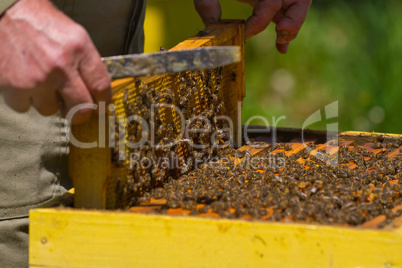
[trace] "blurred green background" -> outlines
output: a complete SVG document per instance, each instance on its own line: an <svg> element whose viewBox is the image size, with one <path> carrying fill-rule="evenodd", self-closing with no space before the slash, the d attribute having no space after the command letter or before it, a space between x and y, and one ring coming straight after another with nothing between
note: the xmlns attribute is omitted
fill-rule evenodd
<svg viewBox="0 0 402 268"><path fill-rule="evenodd" d="M243 124L254 115L265 116L272 125L272 117L286 116L286 119L280 121L279 126L301 128L305 120L316 111L335 101L339 101L339 130L371 131L393 133L402 133L402 50L402 0L315 0L306 21L298 37L292 42L286 55L279 54L275 48L275 28L272 24L263 32L247 41L246 46L246 97L243 104ZM204 27L194 8L191 0L149 0L146 21L146 52L158 50L161 45L169 49L179 42L193 35ZM246 19L252 12L251 7L233 0L221 0L224 19ZM326 121L309 126L309 128L325 129ZM263 122L253 121L254 126Z"/></svg>

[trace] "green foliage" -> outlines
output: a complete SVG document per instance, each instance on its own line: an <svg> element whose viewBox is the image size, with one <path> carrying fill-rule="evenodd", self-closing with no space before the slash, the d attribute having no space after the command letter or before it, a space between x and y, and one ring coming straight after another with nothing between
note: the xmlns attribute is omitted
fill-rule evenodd
<svg viewBox="0 0 402 268"><path fill-rule="evenodd" d="M402 4L401 0L329 1L314 1L307 19L297 38L292 42L286 55L279 54L275 48L275 28L272 24L262 33L246 42L246 80L247 94L243 106L243 122L255 115L265 116L272 125L272 117L287 116L278 126L301 128L305 120L316 111L339 99L339 126L341 130L352 130L402 133L402 125L399 118L402 114L402 29ZM192 1L184 1L170 1L166 12L170 14L183 13L184 17L169 15L166 27L169 38L166 47L171 46L203 27L192 6ZM222 0L223 18L246 18L251 12L251 8L231 0ZM326 121L309 127L314 128L325 128ZM254 121L251 124L257 124L262 122ZM150 0L151 4L159 2Z"/></svg>

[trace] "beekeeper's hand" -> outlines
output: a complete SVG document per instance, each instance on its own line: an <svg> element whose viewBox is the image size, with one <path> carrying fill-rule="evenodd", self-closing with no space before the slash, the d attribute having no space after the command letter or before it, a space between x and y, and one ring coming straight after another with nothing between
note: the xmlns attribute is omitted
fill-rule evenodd
<svg viewBox="0 0 402 268"><path fill-rule="evenodd" d="M17 112L26 112L32 104L42 115L51 115L57 112L60 108L63 115L67 114L72 108L84 103L97 103L101 101L107 102L111 99L110 78L99 54L86 31L79 25L69 18L56 8L47 0L19 0L0 17L0 88L7 104ZM73 123L80 123L86 120L90 115L92 109L81 109L73 119Z"/></svg>
<svg viewBox="0 0 402 268"><path fill-rule="evenodd" d="M296 37L301 27L305 20L312 1L313 0L237 0L241 2L250 4L253 8L253 13L247 20L245 30L246 40L264 30L269 24L272 21L277 24L276 29L277 34L276 45L279 52L286 53L290 42ZM212 23L219 21L221 16L221 8L219 0L193 0L197 11L206 25Z"/></svg>

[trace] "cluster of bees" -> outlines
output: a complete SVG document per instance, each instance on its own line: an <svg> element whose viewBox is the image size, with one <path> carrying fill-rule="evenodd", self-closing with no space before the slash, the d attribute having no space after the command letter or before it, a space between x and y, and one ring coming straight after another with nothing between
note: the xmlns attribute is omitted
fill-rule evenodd
<svg viewBox="0 0 402 268"><path fill-rule="evenodd" d="M392 211L394 207L402 204L402 152L390 159L386 155L389 149L396 148L402 145L402 139L388 144L380 143L381 148L389 148L383 153L376 154L364 148L344 145L339 147L338 153L339 165L331 165L325 157L319 157L309 153L315 146L303 150L296 154L288 156L284 153L277 154L273 156L285 159L284 165L280 168L274 166L261 171L259 167L251 169L238 165L233 168L217 167L213 165L203 165L176 180L171 179L162 186L153 189L141 197L140 202L148 202L152 199L166 199L166 204L162 206L158 213L167 213L172 209L184 209L186 214L195 215L218 215L224 218L237 218L278 221L296 221L335 224L359 225L381 215L386 215L386 220L381 223L379 227L384 226L396 217L402 215L402 210ZM261 160L265 157L272 156L271 152L282 145L282 149L291 150L286 144L273 147L266 144L267 149L260 154L252 156L247 152L238 152L228 148L222 153L246 159L257 157ZM347 164L355 163L358 167L350 169Z"/></svg>
<svg viewBox="0 0 402 268"><path fill-rule="evenodd" d="M125 120L116 120L113 129L115 137L117 141L112 152L112 162L118 167L128 167L129 171L125 178L118 177L115 186L116 206L120 207L136 203L139 196L145 194L153 187L160 186L165 182L185 174L196 167L195 158L199 162L205 162L219 152L218 148L231 146L232 133L228 130L230 126L228 121L220 120L218 116L226 114L226 106L224 101L222 88L225 82L223 78L223 67L213 69L188 72L172 75L173 79L167 87L163 82L146 84L140 79L136 80L134 89L125 89L122 98L122 102L126 116ZM231 82L235 79L235 75L230 75Z"/></svg>
<svg viewBox="0 0 402 268"><path fill-rule="evenodd" d="M309 152L316 149L314 144L299 152L288 156L285 152L292 151L292 145L279 143L274 146L263 142L255 143L253 148L264 148L263 152L255 156L248 151L235 150L232 145L232 135L228 121L216 119L227 112L227 107L224 101L224 76L231 81L236 81L236 75L229 72L224 75L222 67L217 69L177 74L169 85L161 84L146 84L138 78L134 90L124 90L122 100L126 117L142 118L149 126L144 128L140 120L117 120L113 128L117 143L113 151L113 161L117 167L127 167L127 172L116 180L114 187L117 207L137 206L152 199L163 199L167 202L157 212L166 213L171 209L182 209L193 215L213 214L228 218L248 218L262 220L282 221L287 220L309 222L359 225L379 215L385 215L387 219L382 225L400 215L402 211L392 212L393 207L402 204L402 152L393 158L389 158L385 155L402 145L402 140L397 140L385 143L383 136L377 136L373 148L384 148L384 153L376 154L364 148L344 145L340 146L336 160L325 151L318 150L314 155ZM221 164L213 165L215 155L218 159L227 157L257 163L252 169L246 165L225 166ZM130 165L131 158L141 161L143 159L153 160L146 165ZM268 159L275 164L269 167L260 159ZM183 128L190 130L188 136L181 136ZM351 169L345 164L356 163L356 168ZM282 149L281 153L270 154L277 149ZM141 146L126 146L140 142Z"/></svg>

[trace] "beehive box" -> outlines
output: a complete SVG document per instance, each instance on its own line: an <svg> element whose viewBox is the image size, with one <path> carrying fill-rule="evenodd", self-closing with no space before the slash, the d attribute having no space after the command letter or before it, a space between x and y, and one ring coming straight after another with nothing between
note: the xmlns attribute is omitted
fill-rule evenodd
<svg viewBox="0 0 402 268"><path fill-rule="evenodd" d="M198 267L211 266L218 267L271 266L359 267L372 266L397 267L402 265L402 220L398 216L386 222L383 214L357 226L349 224L318 224L313 222L307 223L286 218L274 223L268 218L251 220L246 216L239 219L225 219L213 212L208 215L188 216L174 216L189 214L185 210L171 209L163 215L154 214L155 210L163 206L164 201L152 199L149 203L136 202L130 210L119 210L41 209L32 211L30 215L30 267L156 267L160 266L173 267ZM110 166L110 155L108 149L97 149L83 156L86 164L105 163L79 173L93 181L91 191L99 194L88 197L91 193L86 192L75 202L95 206L115 206L117 179L127 172L127 167ZM335 145L327 143L326 132L310 131L305 136L311 142L316 143L316 148L307 154L316 157L322 148L331 156L335 154L341 146L363 148L374 154L391 158L398 157L401 148L372 148L379 135L371 133L340 133L339 138L340 144ZM190 42L195 46L213 44L242 44L242 26L233 22L215 26L184 42L188 47ZM282 145L272 149L269 153L296 154L306 149L300 142L300 131L281 129L277 129L277 135ZM132 81L127 80L115 82L115 104L119 112L119 101L124 100L125 89ZM242 79L235 85L240 85L236 91L236 100L241 100L244 95L242 64L236 77ZM262 153L270 147L258 148L248 145L237 150L247 150L252 155ZM82 136L79 129L77 137L87 141L93 141L86 129ZM88 180L82 185L75 181L76 189L88 187ZM385 135L386 140L396 140L402 136ZM346 163L347 168L354 169L357 165ZM291 150L284 150L287 144L292 144ZM92 126L97 130L98 126L95 121ZM95 137L98 131L93 131Z"/></svg>

